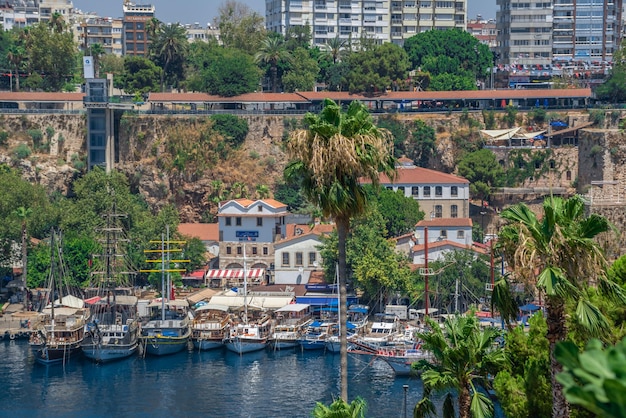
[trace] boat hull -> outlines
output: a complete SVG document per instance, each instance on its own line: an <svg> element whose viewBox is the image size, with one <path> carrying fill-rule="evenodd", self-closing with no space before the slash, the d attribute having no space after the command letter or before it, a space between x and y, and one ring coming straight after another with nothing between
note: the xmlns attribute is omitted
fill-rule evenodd
<svg viewBox="0 0 626 418"><path fill-rule="evenodd" d="M212 350L216 349L221 348L224 346L223 340L209 340L201 339L203 340L194 339L193 341L193 345L195 349L202 350Z"/></svg>
<svg viewBox="0 0 626 418"><path fill-rule="evenodd" d="M138 349L138 341L133 344L118 345L92 344L87 344L82 347L82 351L85 357L98 363L105 363L129 357L135 354Z"/></svg>
<svg viewBox="0 0 626 418"><path fill-rule="evenodd" d="M70 359L79 356L81 351L79 342L61 346L49 347L44 344L36 345L30 345L36 361L41 364L51 364L65 362L69 361Z"/></svg>
<svg viewBox="0 0 626 418"><path fill-rule="evenodd" d="M142 337L145 353L149 355L160 356L178 353L186 348L189 340L189 336L183 337L152 336L148 337Z"/></svg>
<svg viewBox="0 0 626 418"><path fill-rule="evenodd" d="M326 344L325 340L300 340L299 343L302 349L305 350L321 350L325 348Z"/></svg>
<svg viewBox="0 0 626 418"><path fill-rule="evenodd" d="M226 348L230 351L240 354L251 352L258 351L265 349L267 345L267 340L265 339L255 340L257 339L244 339L235 337L228 340L225 343Z"/></svg>
<svg viewBox="0 0 626 418"><path fill-rule="evenodd" d="M275 350L283 350L292 349L299 346L299 344L298 340L274 340L272 343L272 348Z"/></svg>

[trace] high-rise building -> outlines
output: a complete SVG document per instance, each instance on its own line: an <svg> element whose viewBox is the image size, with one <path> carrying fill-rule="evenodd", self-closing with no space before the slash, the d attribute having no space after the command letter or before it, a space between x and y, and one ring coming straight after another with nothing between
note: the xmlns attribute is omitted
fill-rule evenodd
<svg viewBox="0 0 626 418"><path fill-rule="evenodd" d="M621 29L622 8L623 0L557 0L538 2L528 2L528 0L497 0L498 9L496 21L498 33L498 47L502 63L534 66L565 62L583 63L596 65L612 61L612 56L619 46Z"/></svg>
<svg viewBox="0 0 626 418"><path fill-rule="evenodd" d="M79 47L84 51L89 51L92 45L97 44L101 45L105 54L113 54L121 57L123 53L122 42L122 30L123 24L121 19L105 18L89 18L80 23L80 42Z"/></svg>
<svg viewBox="0 0 626 418"><path fill-rule="evenodd" d="M140 5L132 3L130 0L125 0L123 7L123 55L130 55L147 56L150 42L146 28L148 21L155 17L155 7L152 5Z"/></svg>
<svg viewBox="0 0 626 418"><path fill-rule="evenodd" d="M466 29L466 0L446 1L416 0L266 0L266 29L286 35L290 27L307 25L311 28L313 45L322 45L335 38L357 41L363 37L379 43L390 42L402 45L406 39L418 33L433 29L440 30L452 28Z"/></svg>

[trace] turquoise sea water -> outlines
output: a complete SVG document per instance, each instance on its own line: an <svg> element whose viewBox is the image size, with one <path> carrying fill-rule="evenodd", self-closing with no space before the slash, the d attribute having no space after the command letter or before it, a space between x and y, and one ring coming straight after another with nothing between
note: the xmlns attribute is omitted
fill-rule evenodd
<svg viewBox="0 0 626 418"><path fill-rule="evenodd" d="M5 341L0 341L0 417L277 417L309 417L317 401L329 404L339 393L339 355L298 351L280 352L262 351L241 356L222 350L205 352L187 351L164 357L134 357L111 364L97 365L81 357L71 360L68 364L45 366L35 363L26 341ZM421 398L422 388L419 378L395 377L387 364L379 360L369 363L366 358L349 356L349 399L361 395L368 403L367 417L404 417L404 385L407 385L407 416L411 418L413 405Z"/></svg>

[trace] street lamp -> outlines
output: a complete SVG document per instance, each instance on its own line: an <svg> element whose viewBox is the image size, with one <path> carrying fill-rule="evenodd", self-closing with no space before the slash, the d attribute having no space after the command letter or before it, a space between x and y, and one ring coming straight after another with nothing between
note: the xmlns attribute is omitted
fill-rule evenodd
<svg viewBox="0 0 626 418"><path fill-rule="evenodd" d="M403 413L403 417L406 418L407 418L407 392L409 387L406 383L404 386L403 384L404 394L404 400Z"/></svg>

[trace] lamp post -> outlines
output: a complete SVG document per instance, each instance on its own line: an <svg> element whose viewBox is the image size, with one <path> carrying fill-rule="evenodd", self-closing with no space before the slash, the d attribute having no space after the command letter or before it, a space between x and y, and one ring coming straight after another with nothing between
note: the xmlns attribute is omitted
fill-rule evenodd
<svg viewBox="0 0 626 418"><path fill-rule="evenodd" d="M406 383L404 386L403 384L404 393L404 397L403 414L403 418L407 418L407 395L408 387L409 387Z"/></svg>

